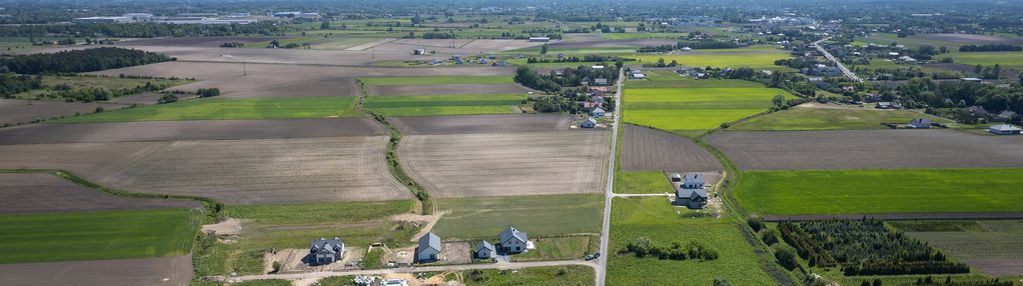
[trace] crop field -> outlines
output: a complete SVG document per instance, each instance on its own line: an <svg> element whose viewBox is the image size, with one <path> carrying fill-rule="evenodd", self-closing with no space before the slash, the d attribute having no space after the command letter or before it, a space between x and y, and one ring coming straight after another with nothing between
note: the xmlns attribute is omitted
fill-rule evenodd
<svg viewBox="0 0 1023 286"><path fill-rule="evenodd" d="M403 166L416 181L422 183L435 197L515 196L528 195L596 193L600 192L605 183L604 175L607 169L607 158L609 152L610 132L584 132L564 131L558 132L498 134L416 135L403 137L398 152Z"/></svg>
<svg viewBox="0 0 1023 286"><path fill-rule="evenodd" d="M957 49L958 47L968 43L950 41L938 39L931 37L927 37L923 34L919 35L913 35L903 38L898 37L896 34L886 33L874 33L867 37L857 38L853 45L865 45L871 43L879 45L890 45L893 43L906 46L908 48L917 48L924 45L928 45L936 48L943 46L950 48Z"/></svg>
<svg viewBox="0 0 1023 286"><path fill-rule="evenodd" d="M755 50L733 49L728 52L714 52L702 53L698 51L693 53L677 55L639 55L627 56L625 57L635 59L640 63L656 63L662 58L668 63L674 60L680 64L690 67L712 67L725 68L729 67L734 68L746 67L756 69L787 70L792 70L790 68L773 64L777 60L789 58L789 55L783 52L769 53L762 50Z"/></svg>
<svg viewBox="0 0 1023 286"><path fill-rule="evenodd" d="M648 76L646 80L632 80L626 81L626 87L630 89L643 88L762 88L763 84L751 81L727 79L710 79L700 80L684 77L672 71L650 71L644 73Z"/></svg>
<svg viewBox="0 0 1023 286"><path fill-rule="evenodd" d="M598 34L597 37L593 37L586 39L569 39L549 44L549 48L583 48L587 49L598 48L636 48L650 46L659 46L663 45L676 44L678 40L668 39L623 39L611 40L600 38Z"/></svg>
<svg viewBox="0 0 1023 286"><path fill-rule="evenodd" d="M51 174L37 173L0 173L0 214L84 211L119 210L135 210L177 208L196 208L202 206L198 202L186 200L168 200L120 197L107 194L94 190L86 188Z"/></svg>
<svg viewBox="0 0 1023 286"><path fill-rule="evenodd" d="M170 257L84 261L5 264L0 264L0 284L5 285L95 285L118 286L133 286L141 284L159 286L171 286L188 285L192 279L193 275L191 257L187 256Z"/></svg>
<svg viewBox="0 0 1023 286"><path fill-rule="evenodd" d="M413 116L446 115L498 114L521 113L517 106L526 99L526 94L478 94L444 95L402 96L376 96L368 97L364 105L365 108L385 116Z"/></svg>
<svg viewBox="0 0 1023 286"><path fill-rule="evenodd" d="M483 93L490 94L507 94L518 93L525 94L533 90L517 84L433 84L429 85L383 85L371 86L367 87L369 96L397 96L420 95L455 94L479 94Z"/></svg>
<svg viewBox="0 0 1023 286"><path fill-rule="evenodd" d="M603 205L603 197L595 194L582 194L580 195L556 195L476 198L440 198L436 202L438 212L446 212L433 228L434 233L446 238L495 240L498 233L508 226L513 225L518 229L526 232L532 237L546 237L576 234L595 234L600 232L601 216Z"/></svg>
<svg viewBox="0 0 1023 286"><path fill-rule="evenodd" d="M782 90L765 88L690 88L680 89L658 88L646 88L644 89L629 89L624 92L623 109L625 122L646 126L668 131L684 131L713 129L719 127L723 123L730 122L765 111L772 105L771 100L776 95L782 95L792 99L792 95Z"/></svg>
<svg viewBox="0 0 1023 286"><path fill-rule="evenodd" d="M394 200L392 201L362 202L343 202L296 204L252 205L230 205L224 208L223 213L226 217L243 219L247 222L268 225L285 225L318 224L326 222L338 224L343 223L356 223L383 219L389 216L410 211L413 207L410 200Z"/></svg>
<svg viewBox="0 0 1023 286"><path fill-rule="evenodd" d="M1019 239L1023 234L1023 221L1013 220L998 220L996 221L923 221L915 222L908 227L902 227L906 222L893 222L892 224L901 230L905 231L911 236L925 241L949 254L953 257L988 274L998 276L1014 276L1023 273L1023 242ZM945 226L955 226L950 228Z"/></svg>
<svg viewBox="0 0 1023 286"><path fill-rule="evenodd" d="M544 267L533 267L520 269L513 271L497 269L480 270L481 275L484 279L480 281L469 279L465 279L465 285L472 286L526 285L572 286L580 286L593 285L595 279L593 268L585 266L573 265L568 266ZM467 277L471 277L470 271L463 271L462 276Z"/></svg>
<svg viewBox="0 0 1023 286"><path fill-rule="evenodd" d="M345 117L352 117L363 116L363 114L355 111L354 107L357 97L339 97L273 98L254 98L244 99L206 98L187 100L166 104L153 105L76 117L72 117L51 121L55 123L108 122L185 120L263 119L312 118Z"/></svg>
<svg viewBox="0 0 1023 286"><path fill-rule="evenodd" d="M960 64L973 65L992 66L998 63L1003 69L1007 68L1014 69L1023 69L1023 52L966 52L962 53L958 52L943 54L940 56L946 57L945 56L953 58L956 63Z"/></svg>
<svg viewBox="0 0 1023 286"><path fill-rule="evenodd" d="M0 129L0 144L90 143L109 142L146 141L220 140L233 139L272 139L387 135L385 127L371 118L334 118L332 119L283 119L261 120L208 120L129 122L60 124L37 124Z"/></svg>
<svg viewBox="0 0 1023 286"><path fill-rule="evenodd" d="M570 130L573 117L560 114L510 114L506 115L478 115L444 116L402 117L389 118L388 120L399 129L405 135L431 135L454 134L503 133L559 131Z"/></svg>
<svg viewBox="0 0 1023 286"><path fill-rule="evenodd" d="M47 101L4 99L0 99L0 126L5 124L14 125L21 123L29 123L37 119L42 120L63 116L73 116L77 114L86 114L95 112L97 107L100 107L107 111L111 111L125 107L127 106L104 103L90 103Z"/></svg>
<svg viewBox="0 0 1023 286"><path fill-rule="evenodd" d="M301 139L178 141L166 143L157 150L128 165L121 165L116 172L107 175L100 182L121 189L146 193L190 195L216 198L230 204L243 204L386 200L410 198L410 193L391 176L383 159L388 138L384 136L370 137L348 137Z"/></svg>
<svg viewBox="0 0 1023 286"><path fill-rule="evenodd" d="M895 170L783 171L755 171L745 172L735 191L736 200L755 213L764 214L854 214L932 212L1023 212L1023 206L1013 203L1023 199L1023 193L1019 192L1019 185L1023 182L1022 169L901 169Z"/></svg>
<svg viewBox="0 0 1023 286"><path fill-rule="evenodd" d="M437 85L460 84L515 84L511 76L430 76L408 77L367 77L359 78L366 86L383 86L406 85Z"/></svg>
<svg viewBox="0 0 1023 286"><path fill-rule="evenodd" d="M741 170L809 170L864 169L932 168L1023 168L1023 138L1016 136L979 136L958 131L936 130L878 130L750 132L734 131L718 132L705 137L706 141L724 152Z"/></svg>
<svg viewBox="0 0 1023 286"><path fill-rule="evenodd" d="M256 36L252 37L246 36L225 36L221 37L173 37L136 39L125 41L121 41L117 42L118 45L127 46L172 46L195 47L203 47L216 48L225 43L236 42L246 44L265 42L268 44L272 40L276 39L282 41L284 41L291 37L278 37Z"/></svg>
<svg viewBox="0 0 1023 286"><path fill-rule="evenodd" d="M164 210L84 212L70 212L39 214L12 214L0 215L0 259L0 264L9 263L44 262L154 257L183 255L188 254L198 228L197 213L190 209L166 209Z"/></svg>
<svg viewBox="0 0 1023 286"><path fill-rule="evenodd" d="M44 144L0 145L0 162L0 169L58 169L70 171L75 174L96 182L116 172L121 167L137 161L163 147L166 143L158 142L120 142L116 143L88 143Z"/></svg>
<svg viewBox="0 0 1023 286"><path fill-rule="evenodd" d="M634 285L637 279L649 284L664 285L676 284L680 281L686 281L687 285L710 285L714 279L724 279L735 285L773 285L777 283L760 266L753 248L744 238L735 222L729 219L701 218L685 218L675 213L678 208L672 207L663 197L650 198L618 198L614 200L611 221L611 229L607 271L607 285ZM639 258L631 255L615 254L629 243L644 237L650 239L655 245L667 245L674 242L687 243L695 240L719 253L719 259L705 261L693 260L663 260L651 257Z"/></svg>
<svg viewBox="0 0 1023 286"><path fill-rule="evenodd" d="M615 173L614 189L615 193L632 194L647 194L674 193L675 189L670 183L666 174L662 172L622 172L620 171Z"/></svg>
<svg viewBox="0 0 1023 286"><path fill-rule="evenodd" d="M933 116L910 111L896 110L846 109L805 108L798 107L771 113L763 116L759 116L732 126L729 130L743 131L822 130L839 130L888 129L883 123L909 124L914 118L929 118L932 122L945 123L953 123L948 120Z"/></svg>
<svg viewBox="0 0 1023 286"><path fill-rule="evenodd" d="M622 139L620 155L620 166L623 171L720 171L722 168L716 157L689 139L649 128L627 124L622 126Z"/></svg>

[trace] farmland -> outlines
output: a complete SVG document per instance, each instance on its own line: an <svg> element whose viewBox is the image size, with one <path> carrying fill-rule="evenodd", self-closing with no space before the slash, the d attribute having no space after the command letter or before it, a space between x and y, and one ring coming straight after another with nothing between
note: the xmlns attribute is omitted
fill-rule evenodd
<svg viewBox="0 0 1023 286"><path fill-rule="evenodd" d="M558 131L569 130L572 123L572 117L559 114L512 114L508 115L481 115L447 116L399 117L388 119L399 128L404 135L430 135L453 134L502 133L535 132Z"/></svg>
<svg viewBox="0 0 1023 286"><path fill-rule="evenodd" d="M5 99L0 99L0 126L7 125L15 125L21 123L30 123L36 120L45 120L58 117L67 116L73 116L77 114L87 114L95 112L98 107L108 111L112 111L126 106L106 103L89 103L27 100Z"/></svg>
<svg viewBox="0 0 1023 286"><path fill-rule="evenodd" d="M631 89L638 88L758 88L764 86L758 82L728 79L714 79L700 80L684 77L672 71L651 71L646 73L648 79L644 80L631 80L626 82L626 87Z"/></svg>
<svg viewBox="0 0 1023 286"><path fill-rule="evenodd" d="M718 128L721 124L733 121L762 112L772 105L771 100L776 95L782 95L789 99L793 96L781 90L764 88L694 88L678 89L656 88L645 88L641 89L627 89L624 95L623 104L623 119L627 122L642 126L647 126L668 131L695 131Z"/></svg>
<svg viewBox="0 0 1023 286"><path fill-rule="evenodd" d="M374 112L386 116L408 116L494 114L521 113L516 106L526 99L526 94L481 94L447 95L401 96L372 96L367 99L364 107Z"/></svg>
<svg viewBox="0 0 1023 286"><path fill-rule="evenodd" d="M953 58L956 63L970 65L992 66L998 63L1002 68L1023 69L1023 52L966 52L964 53L956 52L945 55L941 55Z"/></svg>
<svg viewBox="0 0 1023 286"><path fill-rule="evenodd" d="M1023 222L1011 220L1000 220L998 221L929 221L907 222L891 222L892 225L906 232L911 236L921 239L942 250L954 257L990 275L1001 276L1019 275L1023 269L1023 245L1018 238L1023 234Z"/></svg>
<svg viewBox="0 0 1023 286"><path fill-rule="evenodd" d="M851 130L847 131L797 131L751 132L729 131L714 133L705 138L707 142L724 152L741 170L807 170L862 169L926 168L1023 168L1023 138L1013 137L980 136L952 130Z"/></svg>
<svg viewBox="0 0 1023 286"><path fill-rule="evenodd" d="M597 193L605 183L602 174L606 173L609 138L608 132L563 131L559 132L496 134L416 135L404 137L399 147L399 159L408 173L430 191L432 195L440 197L496 196Z"/></svg>
<svg viewBox="0 0 1023 286"><path fill-rule="evenodd" d="M153 257L183 255L189 252L198 227L196 212L190 209L166 209L162 210L85 212L70 212L39 214L14 214L0 215L0 252L5 253L0 258L0 263L13 263L88 260ZM73 244L67 237L74 237ZM47 247L32 247L45 244Z"/></svg>
<svg viewBox="0 0 1023 286"><path fill-rule="evenodd" d="M648 283L657 284L673 284L682 279L694 285L710 285L714 279L724 279L735 285L772 285L777 283L761 268L751 245L746 241L735 223L728 219L700 218L687 218L679 216L664 198L653 198L617 198L613 204L611 222L612 229L609 248L607 285L633 285L635 280L641 278ZM705 261L691 260L663 260L649 257L641 258L626 254L615 254L627 244L641 237L649 238L655 244L665 245L675 242L685 243L695 240L719 252L719 259Z"/></svg>
<svg viewBox="0 0 1023 286"><path fill-rule="evenodd" d="M622 130L620 158L620 166L623 171L714 171L723 169L714 156L691 140L661 131L629 124L622 125Z"/></svg>
<svg viewBox="0 0 1023 286"><path fill-rule="evenodd" d="M580 195L560 195L472 198L441 198L436 201L438 212L446 212L433 228L434 232L445 238L478 239L486 239L493 240L499 232L509 225L514 225L521 230L529 233L531 237L545 237L575 234L592 234L599 233L601 220L600 213L603 206L602 196L594 194L584 194Z"/></svg>
<svg viewBox="0 0 1023 286"><path fill-rule="evenodd" d="M517 93L524 94L532 90L517 84L431 84L427 85L376 85L367 87L369 96L396 96L419 95L467 94L512 94Z"/></svg>
<svg viewBox="0 0 1023 286"><path fill-rule="evenodd" d="M833 171L767 171L745 172L735 192L736 199L751 211L762 214L857 214L923 212L1023 212L1023 207L1013 203L1023 198L1017 187L1023 180L1018 175L1023 169L938 169L934 170L855 170ZM976 182L983 182L982 187Z"/></svg>
<svg viewBox="0 0 1023 286"><path fill-rule="evenodd" d="M729 130L746 131L821 130L852 130L875 129L888 129L883 123L909 124L914 118L926 118L939 123L951 123L951 121L937 117L909 111L897 110L849 109L805 108L798 107L753 118L730 127Z"/></svg>
<svg viewBox="0 0 1023 286"><path fill-rule="evenodd" d="M724 68L728 67L735 68L746 67L756 69L789 70L787 67L774 65L774 61L789 58L789 55L780 50L776 52L769 52L757 49L747 51L743 49L734 49L727 52L702 52L698 51L690 54L674 55L640 55L626 56L626 58L634 59L641 63L656 63L663 58L665 62L677 61L681 65L692 67L715 67Z"/></svg>
<svg viewBox="0 0 1023 286"><path fill-rule="evenodd" d="M188 256L169 257L83 261L53 262L10 264L0 264L0 285L89 285L132 286L141 283L148 285L168 286L187 285L193 276L191 264L193 260Z"/></svg>
<svg viewBox="0 0 1023 286"><path fill-rule="evenodd" d="M614 189L616 193L637 194L647 194L674 193L675 190L670 183L667 176L662 172L616 172L615 183Z"/></svg>
<svg viewBox="0 0 1023 286"><path fill-rule="evenodd" d="M175 103L146 106L83 116L66 118L53 121L55 123L152 121L177 120L214 120L237 119L268 119L346 117L364 116L353 109L357 97L309 97L305 98L278 98L244 99L209 98L180 101Z"/></svg>
<svg viewBox="0 0 1023 286"><path fill-rule="evenodd" d="M62 212L85 211L137 210L175 208L193 208L202 207L198 202L183 200L166 200L118 197L80 186L51 174L39 173L0 173L0 214L21 213Z"/></svg>
<svg viewBox="0 0 1023 286"><path fill-rule="evenodd" d="M75 92L98 88L104 88L111 91L118 90L128 90L149 84L168 87L185 84L192 81L179 79L139 79L99 76L48 76L42 76L42 82L43 88L17 94L13 95L12 98L25 99L60 99L57 94L64 91Z"/></svg>
<svg viewBox="0 0 1023 286"><path fill-rule="evenodd" d="M515 84L510 76L421 76L419 77L367 77L359 78L365 85L370 86L414 85L432 85L455 84Z"/></svg>

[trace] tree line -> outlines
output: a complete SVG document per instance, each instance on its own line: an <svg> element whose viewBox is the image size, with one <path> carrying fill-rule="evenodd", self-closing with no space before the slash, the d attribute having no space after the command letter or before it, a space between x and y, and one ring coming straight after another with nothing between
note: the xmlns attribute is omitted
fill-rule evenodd
<svg viewBox="0 0 1023 286"><path fill-rule="evenodd" d="M126 67L156 63L176 60L177 59L161 54L139 50L111 47L101 47L88 49L63 51L55 53L45 53L25 55L18 55L10 58L0 59L0 66L6 67L10 71L21 74L62 73L68 73L87 72Z"/></svg>
<svg viewBox="0 0 1023 286"><path fill-rule="evenodd" d="M182 37L217 36L232 36L253 34L264 35L274 35L282 33L285 28L269 21L242 25L238 24L217 24L213 25L193 24L134 23L83 23L71 25L61 24L0 26L0 36L7 37L31 37L49 35L100 36L124 38Z"/></svg>
<svg viewBox="0 0 1023 286"><path fill-rule="evenodd" d="M655 245L651 240L641 237L632 242L628 243L625 248L620 251L620 253L629 253L634 255L639 258L643 258L649 256L667 260L713 260L718 259L719 255L717 251L711 248L705 246L696 241L691 241L685 244L678 242L673 242L667 246Z"/></svg>
<svg viewBox="0 0 1023 286"><path fill-rule="evenodd" d="M1023 51L1023 46L1007 44L985 44L983 45L964 45L959 48L959 52L986 52L1009 51Z"/></svg>
<svg viewBox="0 0 1023 286"><path fill-rule="evenodd" d="M0 96L7 98L11 95L36 89L40 88L42 85L42 80L41 76L20 75L13 73L4 71L0 71L0 92Z"/></svg>

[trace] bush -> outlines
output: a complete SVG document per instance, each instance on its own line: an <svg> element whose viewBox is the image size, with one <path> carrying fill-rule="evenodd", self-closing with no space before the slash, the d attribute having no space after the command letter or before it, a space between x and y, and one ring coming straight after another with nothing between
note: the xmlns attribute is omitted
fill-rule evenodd
<svg viewBox="0 0 1023 286"><path fill-rule="evenodd" d="M765 228L763 230L759 232L761 237L761 240L766 244L770 246L775 244L779 242L777 235L775 230Z"/></svg>
<svg viewBox="0 0 1023 286"><path fill-rule="evenodd" d="M766 225L764 220L762 218L758 217L751 217L747 219L747 224L752 228L754 232L758 232L763 229L764 229Z"/></svg>
<svg viewBox="0 0 1023 286"><path fill-rule="evenodd" d="M178 101L178 97L176 95L172 94L164 94L157 100L158 104L172 103Z"/></svg>
<svg viewBox="0 0 1023 286"><path fill-rule="evenodd" d="M201 88L195 93L198 95L203 98L208 97L220 96L220 92L219 88Z"/></svg>
<svg viewBox="0 0 1023 286"><path fill-rule="evenodd" d="M797 268L799 266L797 257L795 253L791 248L785 247L774 247L774 251L775 257L780 265L785 268L791 271Z"/></svg>

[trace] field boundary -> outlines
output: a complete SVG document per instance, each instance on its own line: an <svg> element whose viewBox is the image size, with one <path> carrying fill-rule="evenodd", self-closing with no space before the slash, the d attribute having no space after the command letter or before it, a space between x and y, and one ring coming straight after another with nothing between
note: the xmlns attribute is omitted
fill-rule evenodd
<svg viewBox="0 0 1023 286"><path fill-rule="evenodd" d="M875 219L899 221L897 220L1000 220L1023 219L1023 212L992 212L988 213L980 212L923 212L919 213L887 213L865 214L815 214L793 215L762 215L765 221L773 222L796 221L810 221L839 219L846 220L872 218Z"/></svg>
<svg viewBox="0 0 1023 286"><path fill-rule="evenodd" d="M365 108L364 104L369 95L368 89L362 80L354 79L360 90L359 97L355 105L356 111L370 114L374 119L387 127L390 132L390 137L386 154L386 159L388 163L388 168L392 176L400 182L405 185L417 200L421 206L421 214L428 215L435 213L435 206L430 199L430 195L424 187L409 176L401 165L397 152L402 136L401 132L395 125L390 122L382 115Z"/></svg>

